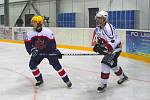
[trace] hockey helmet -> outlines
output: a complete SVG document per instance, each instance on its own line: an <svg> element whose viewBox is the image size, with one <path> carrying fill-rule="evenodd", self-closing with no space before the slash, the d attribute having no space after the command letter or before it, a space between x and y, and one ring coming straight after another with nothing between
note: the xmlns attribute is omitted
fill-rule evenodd
<svg viewBox="0 0 150 100"><path fill-rule="evenodd" d="M44 17L40 16L33 16L31 20L32 23L42 24L44 21Z"/></svg>
<svg viewBox="0 0 150 100"><path fill-rule="evenodd" d="M106 22L108 19L108 13L105 11L100 11L96 14L95 18L97 19L99 17L104 17Z"/></svg>

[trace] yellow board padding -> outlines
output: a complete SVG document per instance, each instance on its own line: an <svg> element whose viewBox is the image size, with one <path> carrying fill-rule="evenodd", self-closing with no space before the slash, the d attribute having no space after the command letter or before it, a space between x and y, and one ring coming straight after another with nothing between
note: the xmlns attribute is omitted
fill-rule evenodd
<svg viewBox="0 0 150 100"><path fill-rule="evenodd" d="M143 61L149 63L150 63L150 58L148 57L146 57L138 55L128 53L124 52L123 53L122 51L121 56L131 58L137 60ZM93 51L92 48L87 47L77 46L63 45L57 45L58 48L62 48L71 49L77 50L90 51L92 52ZM10 40L0 39L0 42L4 42L13 43L22 44L25 43L21 40Z"/></svg>
<svg viewBox="0 0 150 100"><path fill-rule="evenodd" d="M21 40L10 40L0 39L0 42L4 42L11 43L23 44L25 42Z"/></svg>
<svg viewBox="0 0 150 100"><path fill-rule="evenodd" d="M77 50L90 51L92 52L93 51L92 48L79 46L75 46L63 45L57 45L58 48L62 48L71 49Z"/></svg>
<svg viewBox="0 0 150 100"><path fill-rule="evenodd" d="M146 57L134 54L126 53L127 52L123 52L122 51L121 56L130 58L142 61L149 63L150 63L150 57Z"/></svg>

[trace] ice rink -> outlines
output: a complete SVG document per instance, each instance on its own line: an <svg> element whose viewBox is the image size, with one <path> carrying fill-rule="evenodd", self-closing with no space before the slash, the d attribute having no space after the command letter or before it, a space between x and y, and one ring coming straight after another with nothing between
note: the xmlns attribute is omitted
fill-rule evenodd
<svg viewBox="0 0 150 100"><path fill-rule="evenodd" d="M33 76L28 66L29 59L30 57L27 53L23 44L0 43L0 100L150 100L150 64L142 62L127 58L121 57L119 59L119 65L121 65L127 75L128 75L129 79L125 84L119 85L117 83L118 77L115 76L111 70L111 77L108 82L108 86L107 90L103 93L97 93L96 89L99 85L100 75L100 62L103 56L64 56L60 61L62 65L65 69L73 84L72 88L68 89L56 72L48 62L45 58L39 66L42 73L45 82L43 86L38 88L34 86L35 81ZM79 51L64 49L59 49L64 53L90 53L92 52Z"/></svg>

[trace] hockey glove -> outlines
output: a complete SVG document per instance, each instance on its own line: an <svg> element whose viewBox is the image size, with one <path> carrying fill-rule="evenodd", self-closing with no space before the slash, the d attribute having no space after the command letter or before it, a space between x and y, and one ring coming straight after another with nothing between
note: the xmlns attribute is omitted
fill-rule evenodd
<svg viewBox="0 0 150 100"><path fill-rule="evenodd" d="M57 54L57 57L60 59L62 59L62 55L60 51L57 49L55 49L54 54Z"/></svg>
<svg viewBox="0 0 150 100"><path fill-rule="evenodd" d="M34 48L33 49L32 47L31 52L32 57L36 57L37 56L39 52L38 49Z"/></svg>
<svg viewBox="0 0 150 100"><path fill-rule="evenodd" d="M99 54L106 55L108 53L104 52L104 51L108 50L103 46L99 44L96 44L93 49L94 52L98 52Z"/></svg>

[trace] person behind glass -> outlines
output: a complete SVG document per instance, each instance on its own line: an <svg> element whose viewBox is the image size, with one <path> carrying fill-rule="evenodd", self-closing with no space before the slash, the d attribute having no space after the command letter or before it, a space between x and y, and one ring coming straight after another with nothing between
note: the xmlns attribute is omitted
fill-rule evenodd
<svg viewBox="0 0 150 100"><path fill-rule="evenodd" d="M14 26L21 27L22 27L24 23L22 18L21 17L20 15L16 22L16 25Z"/></svg>
<svg viewBox="0 0 150 100"><path fill-rule="evenodd" d="M119 76L120 79L116 82L119 84L121 84L127 80L128 78L124 73L122 69L118 64L118 58L122 50L122 43L121 38L118 37L116 33L115 29L112 24L111 24L107 22L108 18L108 13L105 11L101 11L97 13L95 17L98 24L95 29L96 35L98 40L96 45L94 46L93 51L97 52L103 55L105 55L104 56L101 62L101 78L100 85L97 89L98 92L104 92L107 86L107 80L109 79L110 73L110 69L112 69L117 76Z"/></svg>
<svg viewBox="0 0 150 100"><path fill-rule="evenodd" d="M56 42L52 32L50 29L42 26L44 19L42 16L33 16L31 20L32 26L33 24L33 29L31 31L27 32L27 34L26 38L24 42L25 42L25 47L27 51L31 56L29 64L29 66L37 82L35 85L35 86L39 86L44 83L42 76L42 75L38 67L37 67L44 58L47 58L49 62L49 64L53 66L53 67L58 73L58 74L66 84L69 87L73 86L72 85L71 81L69 80L68 76L65 71L63 67L61 65L58 59L58 58L62 58L61 52L56 48ZM59 56L51 56L45 54L47 54L55 54ZM44 54L46 55L42 55L40 54Z"/></svg>

